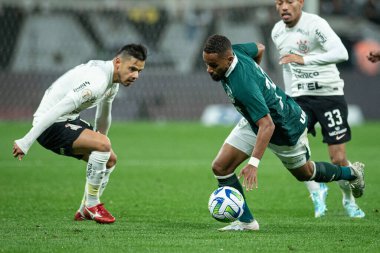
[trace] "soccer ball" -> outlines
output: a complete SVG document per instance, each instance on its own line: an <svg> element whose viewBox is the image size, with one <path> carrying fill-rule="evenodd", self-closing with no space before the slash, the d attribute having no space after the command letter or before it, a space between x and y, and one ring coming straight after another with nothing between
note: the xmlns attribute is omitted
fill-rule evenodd
<svg viewBox="0 0 380 253"><path fill-rule="evenodd" d="M228 186L224 186L217 189L212 193L209 199L208 206L210 212L213 218L219 221L224 222L229 222L237 220L243 213L245 203L244 198L240 192L236 189Z"/></svg>

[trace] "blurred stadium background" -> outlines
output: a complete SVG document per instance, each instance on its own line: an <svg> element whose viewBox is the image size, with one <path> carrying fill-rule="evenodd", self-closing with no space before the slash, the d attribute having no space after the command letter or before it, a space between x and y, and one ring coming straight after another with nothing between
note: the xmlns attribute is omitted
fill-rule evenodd
<svg viewBox="0 0 380 253"><path fill-rule="evenodd" d="M266 54L262 65L279 86L283 86L281 72L278 63L278 56L270 37L271 28L279 19L274 6L274 0L218 0L212 1L190 0L38 0L0 0L0 121L17 120L31 120L45 89L59 76L74 66L92 59L110 60L118 48L127 43L137 42L147 45L149 49L149 57L142 78L130 88L120 90L113 108L113 118L117 120L150 120L154 121L177 120L199 120L206 107L213 104L229 104L222 89L217 87L207 74L201 57L202 47L207 36L216 33L227 35L234 43L256 41L266 45ZM319 14L328 21L341 38L349 52L350 60L338 66L345 81L345 89L347 101L362 113L366 120L379 120L380 116L378 99L380 95L380 64L372 64L365 59L370 49L380 49L380 0L305 0L305 10ZM86 112L85 117L94 112Z"/></svg>

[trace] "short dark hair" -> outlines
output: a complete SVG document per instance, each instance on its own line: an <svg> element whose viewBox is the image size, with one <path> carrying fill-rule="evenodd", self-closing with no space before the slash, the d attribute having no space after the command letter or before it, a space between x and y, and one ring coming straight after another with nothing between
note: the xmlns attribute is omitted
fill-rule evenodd
<svg viewBox="0 0 380 253"><path fill-rule="evenodd" d="M131 56L139 60L144 61L146 60L147 56L147 51L146 47L140 44L127 44L120 48L116 54L116 56L120 55L123 56L127 56L125 55Z"/></svg>
<svg viewBox="0 0 380 253"><path fill-rule="evenodd" d="M227 51L232 48L230 40L226 37L222 35L221 35L216 34L209 37L208 38L204 46L204 47L203 51L206 53L212 53L223 54Z"/></svg>

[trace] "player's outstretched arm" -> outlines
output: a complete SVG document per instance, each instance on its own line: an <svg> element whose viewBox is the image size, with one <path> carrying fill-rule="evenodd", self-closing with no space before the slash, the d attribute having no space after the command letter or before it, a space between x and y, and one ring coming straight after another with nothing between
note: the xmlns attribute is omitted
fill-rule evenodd
<svg viewBox="0 0 380 253"><path fill-rule="evenodd" d="M380 50L376 51L372 51L368 54L370 55L367 55L367 59L373 63L375 63L379 61L380 61Z"/></svg>
<svg viewBox="0 0 380 253"><path fill-rule="evenodd" d="M250 162L244 166L239 175L239 179L242 175L244 178L243 185L247 191L252 190L254 186L258 189L257 171L258 167L258 163L262 158L272 136L275 128L275 126L269 113L267 115L257 121L256 124L259 128L257 135L256 144L252 153L252 157L257 161L252 163Z"/></svg>
<svg viewBox="0 0 380 253"><path fill-rule="evenodd" d="M39 119L38 123L32 127L28 133L21 139L15 140L17 147L16 152L14 149L14 155L18 156L19 152L18 149L22 150L23 155L26 155L29 149L37 138L50 126L61 116L71 112L77 108L71 96L68 95L60 101L47 112L42 116Z"/></svg>

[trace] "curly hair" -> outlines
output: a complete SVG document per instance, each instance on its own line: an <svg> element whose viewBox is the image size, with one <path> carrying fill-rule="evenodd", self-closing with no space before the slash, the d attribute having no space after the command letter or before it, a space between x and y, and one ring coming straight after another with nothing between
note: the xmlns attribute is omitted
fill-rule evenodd
<svg viewBox="0 0 380 253"><path fill-rule="evenodd" d="M222 35L221 35L216 34L209 37L208 38L204 46L203 51L206 53L211 53L224 54L227 50L231 49L231 44L230 40L226 37Z"/></svg>

